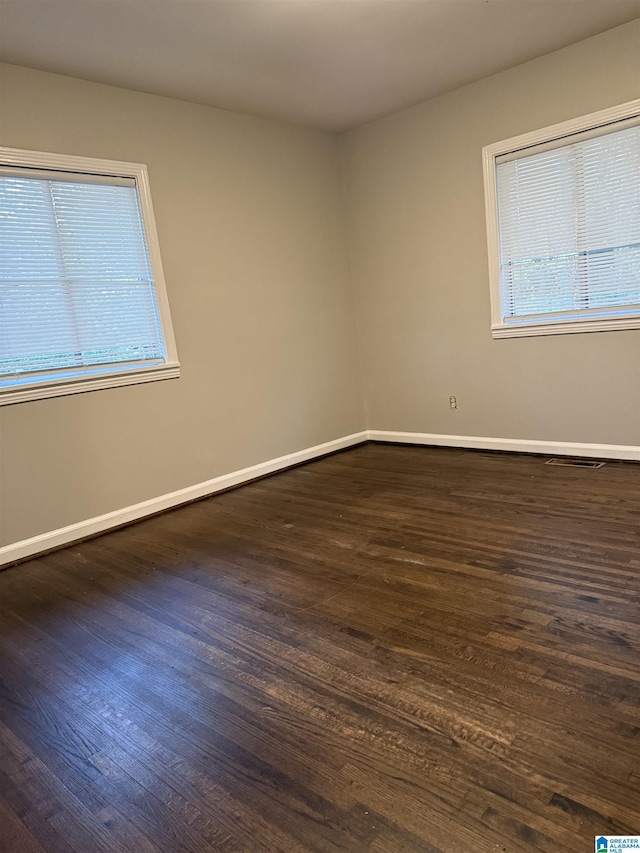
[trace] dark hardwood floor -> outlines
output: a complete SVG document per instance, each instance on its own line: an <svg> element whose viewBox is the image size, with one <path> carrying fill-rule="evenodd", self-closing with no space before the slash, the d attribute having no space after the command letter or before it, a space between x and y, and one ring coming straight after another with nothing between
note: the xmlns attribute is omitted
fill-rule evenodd
<svg viewBox="0 0 640 853"><path fill-rule="evenodd" d="M427 853L592 853L594 834L640 834L640 466L614 462L597 471L549 467L541 458L455 450L367 445L318 461L0 572L0 851L54 853L212 851Z"/></svg>

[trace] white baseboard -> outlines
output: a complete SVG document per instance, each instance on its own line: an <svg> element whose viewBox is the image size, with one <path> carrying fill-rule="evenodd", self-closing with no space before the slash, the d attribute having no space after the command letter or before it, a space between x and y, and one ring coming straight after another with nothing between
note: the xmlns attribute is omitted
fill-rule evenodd
<svg viewBox="0 0 640 853"><path fill-rule="evenodd" d="M640 446L562 442L391 431L370 430L356 433L242 469L118 510L4 546L0 548L0 567L52 550L197 499L207 496L339 450L369 441L507 451L634 461L640 461Z"/></svg>
<svg viewBox="0 0 640 853"><path fill-rule="evenodd" d="M363 431L273 459L239 470L133 505L1 547L0 552L0 566L4 566L72 543L194 500L213 494L321 456L367 441L367 433Z"/></svg>
<svg viewBox="0 0 640 853"><path fill-rule="evenodd" d="M530 453L558 456L563 455L592 458L636 461L640 460L640 446L551 441L453 435L391 431L369 430L366 437L372 441L493 450Z"/></svg>

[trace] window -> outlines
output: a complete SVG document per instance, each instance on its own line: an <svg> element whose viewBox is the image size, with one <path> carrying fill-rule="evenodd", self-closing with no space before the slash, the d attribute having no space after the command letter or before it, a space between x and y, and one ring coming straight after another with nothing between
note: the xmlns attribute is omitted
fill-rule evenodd
<svg viewBox="0 0 640 853"><path fill-rule="evenodd" d="M145 166L141 165L0 148L0 405L90 390L177 377L179 372Z"/></svg>
<svg viewBox="0 0 640 853"><path fill-rule="evenodd" d="M495 338L640 328L640 100L635 101L486 147L483 152L492 313L492 333Z"/></svg>

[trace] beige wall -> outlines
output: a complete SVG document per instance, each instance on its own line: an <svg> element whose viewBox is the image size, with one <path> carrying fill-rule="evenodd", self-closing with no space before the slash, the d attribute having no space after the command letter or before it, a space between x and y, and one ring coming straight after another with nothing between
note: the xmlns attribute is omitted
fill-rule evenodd
<svg viewBox="0 0 640 853"><path fill-rule="evenodd" d="M486 144L640 97L640 20L616 29L355 130L343 137L343 161L348 203L348 222L369 429L638 445L640 441L640 331L497 340L491 339L481 149ZM457 395L459 410L449 411L448 395Z"/></svg>
<svg viewBox="0 0 640 853"><path fill-rule="evenodd" d="M0 66L0 145L147 163L183 375L181 379L0 408L0 545L8 544L365 428L359 358L362 362L367 426L371 429L640 445L640 331L492 341L490 334L481 150L486 144L640 96L640 20L627 25L337 137L284 124L10 66ZM358 328L356 339L346 240L348 233ZM347 230L344 223L339 147L346 190ZM449 411L448 395L457 395L459 410Z"/></svg>
<svg viewBox="0 0 640 853"><path fill-rule="evenodd" d="M0 408L0 546L175 490L250 465L357 431L364 427L348 270L337 137L326 133L6 65L1 67L0 144L7 146L147 163L183 378Z"/></svg>

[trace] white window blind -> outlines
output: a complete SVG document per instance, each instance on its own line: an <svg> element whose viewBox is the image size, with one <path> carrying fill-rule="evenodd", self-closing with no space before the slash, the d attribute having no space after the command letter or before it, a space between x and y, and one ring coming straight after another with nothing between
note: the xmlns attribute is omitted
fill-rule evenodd
<svg viewBox="0 0 640 853"><path fill-rule="evenodd" d="M606 315L635 314L640 311L640 125L544 151L497 163L497 172L503 305L504 318L508 321L584 313Z"/></svg>
<svg viewBox="0 0 640 853"><path fill-rule="evenodd" d="M135 178L3 166L0 170L0 391L51 383L58 385L95 376L150 370L167 364L167 348L138 191Z"/></svg>
<svg viewBox="0 0 640 853"><path fill-rule="evenodd" d="M542 131L509 141L520 145L509 150L508 142L486 148L485 177L495 182L488 196L489 249L492 268L492 326L495 336L640 327L640 126L637 114L590 127L560 135L563 126L555 126L546 140ZM490 255L495 250L497 257L494 263ZM528 145L528 136L536 139Z"/></svg>

